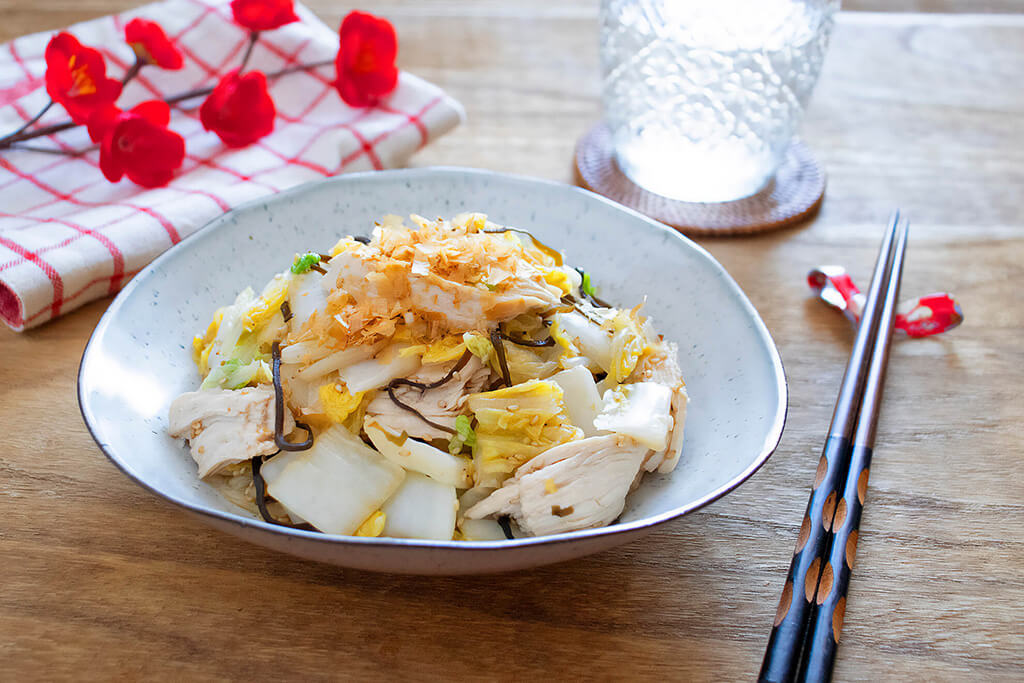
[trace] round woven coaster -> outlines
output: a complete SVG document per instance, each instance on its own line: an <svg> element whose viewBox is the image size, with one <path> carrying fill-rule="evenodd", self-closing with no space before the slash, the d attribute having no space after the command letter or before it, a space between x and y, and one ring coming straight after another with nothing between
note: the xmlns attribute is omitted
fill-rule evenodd
<svg viewBox="0 0 1024 683"><path fill-rule="evenodd" d="M812 217L820 207L825 189L825 174L806 146L799 142L791 144L775 177L764 190L752 196L735 201L716 203L698 203L679 201L651 192L636 184L621 171L615 159L610 132L604 123L597 125L581 138L576 149L576 168L578 184L673 227L688 235L737 235L750 234L784 227Z"/></svg>

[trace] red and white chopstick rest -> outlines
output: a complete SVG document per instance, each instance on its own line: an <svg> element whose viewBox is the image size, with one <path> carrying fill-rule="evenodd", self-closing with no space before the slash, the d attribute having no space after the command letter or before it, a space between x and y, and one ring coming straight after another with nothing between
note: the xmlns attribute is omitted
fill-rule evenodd
<svg viewBox="0 0 1024 683"><path fill-rule="evenodd" d="M897 309L894 327L912 337L923 337L943 333L960 325L964 318L959 304L947 293L935 293L901 302ZM842 266L829 265L819 267L809 272L807 278L808 284L818 297L830 305L840 310L854 323L859 323L863 310L866 298Z"/></svg>

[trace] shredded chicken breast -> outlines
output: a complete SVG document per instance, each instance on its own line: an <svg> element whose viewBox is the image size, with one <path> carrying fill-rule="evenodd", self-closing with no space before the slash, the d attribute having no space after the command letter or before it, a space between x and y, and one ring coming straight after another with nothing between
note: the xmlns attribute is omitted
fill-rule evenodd
<svg viewBox="0 0 1024 683"><path fill-rule="evenodd" d="M175 438L184 437L189 440L192 458L197 462L200 478L217 473L231 465L247 461L256 456L274 454L278 449L274 442L274 393L272 388L264 385L237 390L212 389L185 393L175 399L169 409L168 433ZM286 413L284 434L294 430L294 419Z"/></svg>
<svg viewBox="0 0 1024 683"><path fill-rule="evenodd" d="M495 516L510 515L525 532L532 535L545 535L607 525L621 514L628 493L649 450L627 437L607 435L585 438L556 446L528 461L500 488L465 512L467 518L474 519Z"/></svg>

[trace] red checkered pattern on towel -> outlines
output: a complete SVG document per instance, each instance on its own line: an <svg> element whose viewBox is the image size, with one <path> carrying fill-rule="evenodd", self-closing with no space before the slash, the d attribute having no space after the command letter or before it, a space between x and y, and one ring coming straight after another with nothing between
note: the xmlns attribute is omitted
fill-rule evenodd
<svg viewBox="0 0 1024 683"><path fill-rule="evenodd" d="M378 107L354 110L343 103L331 85L333 66L314 71L293 73L270 82L278 112L273 133L245 149L227 149L214 134L204 131L197 115L201 97L172 109L171 128L185 137L187 153L183 168L166 188L143 189L125 179L113 185L102 178L96 150L77 157L13 150L0 151L0 317L16 331L35 326L117 290L149 261L221 213L242 202L308 181L342 172L401 166L413 152L456 125L463 115L460 105L431 84L403 71L397 90ZM227 0L166 0L131 12L79 24L68 29L82 42L104 52L110 76L119 77L135 58L123 38L123 25L136 15L159 22L182 50L186 65L178 72L146 67L126 89L119 103L122 107L214 84L219 74L237 66L246 43L247 33L232 22ZM0 48L0 134L15 130L46 104L44 49L52 33L24 36ZM262 34L249 64L268 73L295 65L332 59L337 49L337 34L302 6L295 7L302 21ZM91 146L85 129L79 128L32 141L36 146L73 151ZM57 105L42 119L42 125L67 120L63 109Z"/></svg>

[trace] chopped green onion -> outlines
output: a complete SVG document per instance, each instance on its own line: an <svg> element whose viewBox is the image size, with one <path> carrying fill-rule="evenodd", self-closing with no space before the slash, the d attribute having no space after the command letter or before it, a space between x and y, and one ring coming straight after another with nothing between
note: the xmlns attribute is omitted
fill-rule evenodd
<svg viewBox="0 0 1024 683"><path fill-rule="evenodd" d="M592 297L596 295L596 291L592 283L590 274L584 271L582 274L582 278L581 291L585 294Z"/></svg>
<svg viewBox="0 0 1024 683"><path fill-rule="evenodd" d="M309 271L312 267L320 262L321 256L315 253L307 253L298 257L297 257L291 268L291 272L294 274L301 274Z"/></svg>
<svg viewBox="0 0 1024 683"><path fill-rule="evenodd" d="M486 364L494 352L494 348L490 341L486 337L469 332L463 334L463 340L468 350Z"/></svg>
<svg viewBox="0 0 1024 683"><path fill-rule="evenodd" d="M463 445L473 447L476 443L476 435L471 425L471 421L469 417L465 415L461 415L456 418L455 427L456 433L449 442L448 449L451 454L457 454L462 451Z"/></svg>
<svg viewBox="0 0 1024 683"><path fill-rule="evenodd" d="M252 380L258 366L249 367L250 365L237 358L232 358L213 368L201 385L201 389L221 388L234 390L248 385Z"/></svg>
<svg viewBox="0 0 1024 683"><path fill-rule="evenodd" d="M471 425L470 417L464 415L459 415L456 419L455 426L457 434L465 444L471 447L476 445L476 435Z"/></svg>

